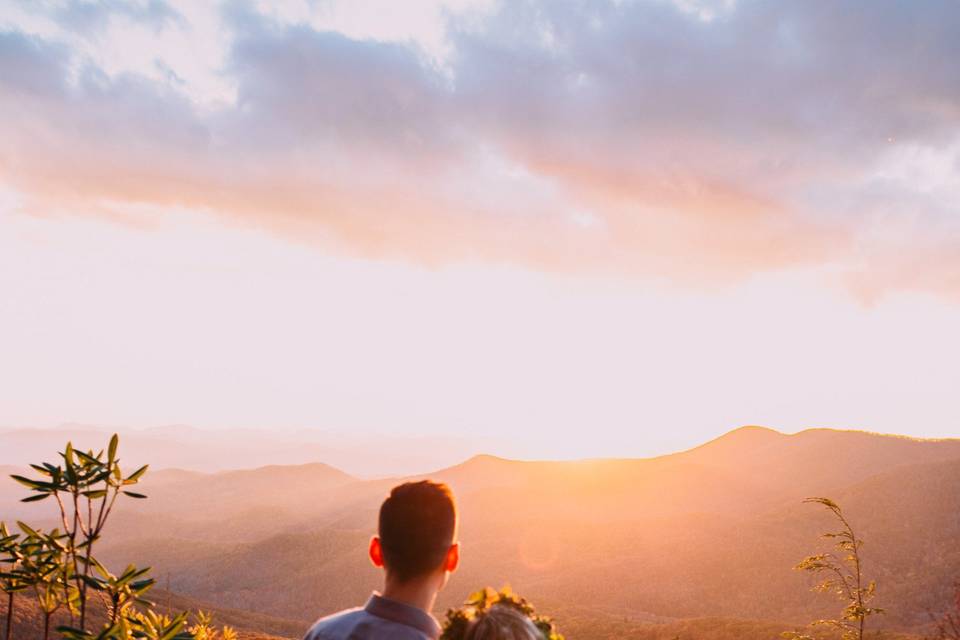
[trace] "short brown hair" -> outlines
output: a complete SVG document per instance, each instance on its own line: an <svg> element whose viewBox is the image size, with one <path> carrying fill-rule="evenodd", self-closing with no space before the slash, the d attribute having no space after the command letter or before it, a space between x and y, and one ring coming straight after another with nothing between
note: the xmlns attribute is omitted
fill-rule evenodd
<svg viewBox="0 0 960 640"><path fill-rule="evenodd" d="M442 564L456 533L457 513L452 491L444 484L426 480L404 483L393 488L389 496L382 504L379 514L379 534L385 567L400 580L404 581L430 573Z"/></svg>

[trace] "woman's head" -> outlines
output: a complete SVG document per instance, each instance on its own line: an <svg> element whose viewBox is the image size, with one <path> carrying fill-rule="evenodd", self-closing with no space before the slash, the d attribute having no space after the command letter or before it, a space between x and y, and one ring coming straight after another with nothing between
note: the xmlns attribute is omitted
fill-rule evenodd
<svg viewBox="0 0 960 640"><path fill-rule="evenodd" d="M441 640L564 640L564 636L560 633L550 618L537 614L534 608L527 600L512 592L509 586L497 591L488 586L471 594L460 609L448 609Z"/></svg>
<svg viewBox="0 0 960 640"><path fill-rule="evenodd" d="M544 636L537 628L532 621L515 608L507 605L494 605L482 615L471 622L464 640L544 640Z"/></svg>

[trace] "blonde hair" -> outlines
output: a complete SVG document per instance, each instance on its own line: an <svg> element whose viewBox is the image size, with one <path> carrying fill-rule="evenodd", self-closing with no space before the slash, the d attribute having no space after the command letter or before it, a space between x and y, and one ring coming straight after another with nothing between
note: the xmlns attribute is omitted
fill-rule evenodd
<svg viewBox="0 0 960 640"><path fill-rule="evenodd" d="M465 640L544 640L544 636L537 628L530 619L513 607L501 605L494 605L484 614L472 621L465 636Z"/></svg>

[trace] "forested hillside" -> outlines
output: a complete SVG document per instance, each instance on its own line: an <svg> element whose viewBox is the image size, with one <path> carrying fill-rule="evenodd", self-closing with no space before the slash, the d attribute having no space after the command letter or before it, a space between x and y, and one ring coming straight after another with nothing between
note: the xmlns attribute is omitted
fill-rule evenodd
<svg viewBox="0 0 960 640"><path fill-rule="evenodd" d="M925 441L855 432L812 430L789 436L761 428L743 428L691 451L653 459L562 462L519 462L484 456L427 475L450 483L460 500L463 562L438 601L438 611L457 604L477 586L509 584L557 619L570 638L770 638L773 631L837 613L837 602L810 591L811 579L791 569L801 558L825 546L818 535L831 526L828 516L801 501L809 495L828 495L840 503L866 543L863 552L868 572L878 583L877 604L888 611L871 624L889 632L923 632L931 614L946 609L960 566L960 440ZM110 562L152 565L161 584L190 598L287 621L280 623L254 617L241 628L296 636L317 616L361 603L381 578L365 557L380 500L399 478L359 481L322 463L218 473L160 471L142 481L149 499L125 505L116 515L117 530L101 552Z"/></svg>

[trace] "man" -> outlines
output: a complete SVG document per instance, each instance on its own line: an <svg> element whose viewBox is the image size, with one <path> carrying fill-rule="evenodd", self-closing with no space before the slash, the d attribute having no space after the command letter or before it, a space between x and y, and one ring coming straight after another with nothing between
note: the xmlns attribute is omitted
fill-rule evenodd
<svg viewBox="0 0 960 640"><path fill-rule="evenodd" d="M446 485L430 481L404 483L394 488L381 506L379 514L379 534L370 540L369 556L374 565L385 569L385 581L382 595L374 593L363 608L349 609L319 620L307 633L304 640L437 640L442 630L431 613L438 592L459 564L459 544L456 540L457 516L453 495Z"/></svg>

